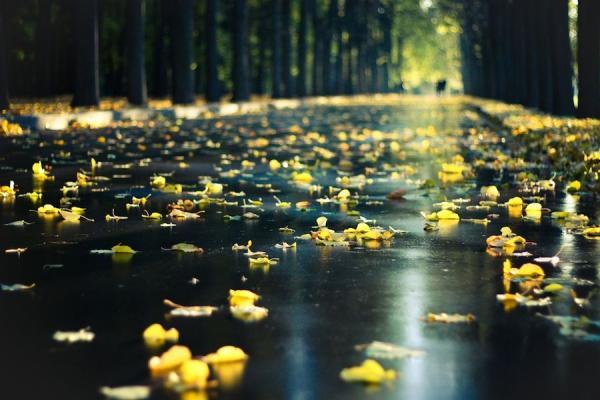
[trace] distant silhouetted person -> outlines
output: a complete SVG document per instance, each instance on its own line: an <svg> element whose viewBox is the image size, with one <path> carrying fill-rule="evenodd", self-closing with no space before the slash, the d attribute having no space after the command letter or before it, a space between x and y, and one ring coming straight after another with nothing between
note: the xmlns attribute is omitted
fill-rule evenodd
<svg viewBox="0 0 600 400"><path fill-rule="evenodd" d="M405 91L404 82L401 80L398 86L398 89L399 93L404 93Z"/></svg>
<svg viewBox="0 0 600 400"><path fill-rule="evenodd" d="M436 84L436 93L438 96L442 95L445 91L447 82L444 78L443 80L438 80Z"/></svg>

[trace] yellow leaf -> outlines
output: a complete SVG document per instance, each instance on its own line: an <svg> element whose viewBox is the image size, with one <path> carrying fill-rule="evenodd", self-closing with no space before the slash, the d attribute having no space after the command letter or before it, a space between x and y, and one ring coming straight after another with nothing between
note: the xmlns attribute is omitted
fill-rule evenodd
<svg viewBox="0 0 600 400"><path fill-rule="evenodd" d="M274 171L279 169L281 168L281 164L278 160L274 159L271 159L269 163L269 168Z"/></svg>
<svg viewBox="0 0 600 400"><path fill-rule="evenodd" d="M459 220L460 218L458 214L448 209L437 212L437 218L440 220Z"/></svg>
<svg viewBox="0 0 600 400"><path fill-rule="evenodd" d="M185 360L179 368L179 375L181 382L186 385L190 385L194 386L198 388L202 388L206 387L210 372L208 365L203 361L199 360Z"/></svg>
<svg viewBox="0 0 600 400"><path fill-rule="evenodd" d="M566 190L570 193L574 193L580 191L581 187L581 182L577 180L573 181L571 181L567 186Z"/></svg>
<svg viewBox="0 0 600 400"><path fill-rule="evenodd" d="M371 384L379 384L387 380L393 380L396 376L396 372L393 370L385 370L377 361L370 359L366 359L361 365L343 369L340 374L341 379L347 382L359 382Z"/></svg>
<svg viewBox="0 0 600 400"><path fill-rule="evenodd" d="M461 174L465 168L465 166L461 164L453 163L443 163L442 166L442 172L448 174Z"/></svg>
<svg viewBox="0 0 600 400"><path fill-rule="evenodd" d="M310 172L302 172L300 173L296 173L292 175L293 179L295 182L304 183L308 183L312 182L312 174L311 176Z"/></svg>
<svg viewBox="0 0 600 400"><path fill-rule="evenodd" d="M34 176L36 177L40 177L42 178L46 176L46 172L41 162L41 161L37 162L32 165L32 171Z"/></svg>
<svg viewBox="0 0 600 400"><path fill-rule="evenodd" d="M247 322L253 322L261 320L268 316L268 309L263 307L256 306L252 304L247 304L245 305L231 306L230 311L233 317L240 320Z"/></svg>
<svg viewBox="0 0 600 400"><path fill-rule="evenodd" d="M539 219L541 218L542 210L542 205L539 203L529 203L525 209L526 216L530 218Z"/></svg>
<svg viewBox="0 0 600 400"><path fill-rule="evenodd" d="M186 361L191 360L192 354L190 350L186 346L175 345L168 350L159 357L157 356L151 358L148 363L149 369L154 373L163 373L174 369L178 367Z"/></svg>
<svg viewBox="0 0 600 400"><path fill-rule="evenodd" d="M161 324L155 323L146 328L143 333L143 337L146 343L150 345L161 345L168 341L171 342L177 342L179 339L179 332L174 328L168 329L170 330L165 330Z"/></svg>
<svg viewBox="0 0 600 400"><path fill-rule="evenodd" d="M556 293L562 291L563 287L563 286L557 283L553 283L548 285L543 288L543 291L547 293Z"/></svg>
<svg viewBox="0 0 600 400"><path fill-rule="evenodd" d="M261 297L255 293L248 290L229 290L229 298L230 306L238 306L253 305Z"/></svg>
<svg viewBox="0 0 600 400"><path fill-rule="evenodd" d="M119 244L120 245L116 245L111 248L112 252L116 254L133 254L137 252L131 248L131 247L127 245L123 245Z"/></svg>
<svg viewBox="0 0 600 400"><path fill-rule="evenodd" d="M582 233L585 236L593 237L597 237L600 236L600 227L589 227L585 229L584 229Z"/></svg>
<svg viewBox="0 0 600 400"><path fill-rule="evenodd" d="M500 192L496 186L492 185L493 186L483 186L480 193L485 197L489 199L496 199L500 196Z"/></svg>
<svg viewBox="0 0 600 400"><path fill-rule="evenodd" d="M513 197L508 200L507 205L510 207L521 207L523 206L523 202L522 198L518 197Z"/></svg>
<svg viewBox="0 0 600 400"><path fill-rule="evenodd" d="M162 176L153 176L151 179L151 186L155 188L161 189L166 186L166 178Z"/></svg>
<svg viewBox="0 0 600 400"><path fill-rule="evenodd" d="M202 358L206 362L210 364L225 363L234 362L238 362L246 360L248 356L243 350L237 347L231 346L223 346L213 353L208 354Z"/></svg>
<svg viewBox="0 0 600 400"><path fill-rule="evenodd" d="M347 201L348 199L351 195L348 189L343 189L336 196L338 200L343 201Z"/></svg>
<svg viewBox="0 0 600 400"><path fill-rule="evenodd" d="M321 228L325 227L327 223L327 218L323 216L322 216L318 218L317 218L316 222L318 227Z"/></svg>
<svg viewBox="0 0 600 400"><path fill-rule="evenodd" d="M371 230L367 232L363 234L362 233L361 239L366 240L381 240L382 236L380 232L373 230Z"/></svg>
<svg viewBox="0 0 600 400"><path fill-rule="evenodd" d="M38 213L43 214L59 214L59 209L50 204L45 204L45 205L38 208Z"/></svg>
<svg viewBox="0 0 600 400"><path fill-rule="evenodd" d="M543 269L539 266L535 264L531 263L527 263L523 265L515 272L516 277L517 276L524 277L544 277L545 275Z"/></svg>
<svg viewBox="0 0 600 400"><path fill-rule="evenodd" d="M357 232L363 234L368 232L372 230L370 228L367 223L362 222L358 224L355 230Z"/></svg>

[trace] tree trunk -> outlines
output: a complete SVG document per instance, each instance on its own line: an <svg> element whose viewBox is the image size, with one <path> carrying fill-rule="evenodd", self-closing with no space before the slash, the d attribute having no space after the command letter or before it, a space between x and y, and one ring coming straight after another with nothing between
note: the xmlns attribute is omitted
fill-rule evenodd
<svg viewBox="0 0 600 400"><path fill-rule="evenodd" d="M253 81L253 89L254 93L261 95L265 94L266 90L265 88L265 84L267 68L267 48L269 44L267 39L269 35L268 29L266 28L266 24L259 24L257 29L260 39L258 42L258 54L259 52L258 60L256 60L256 65L255 78ZM261 21L264 15L260 15Z"/></svg>
<svg viewBox="0 0 600 400"><path fill-rule="evenodd" d="M335 69L334 71L335 65L332 61L332 49L335 30L335 26L338 6L338 0L329 0L329 6L327 14L327 19L325 40L323 53L325 58L324 61L324 90L326 94L333 94L335 91L335 83L334 79Z"/></svg>
<svg viewBox="0 0 600 400"><path fill-rule="evenodd" d="M272 57L272 98L278 98L282 97L281 84L281 29L281 0L272 0L272 26L271 39L272 49L271 53Z"/></svg>
<svg viewBox="0 0 600 400"><path fill-rule="evenodd" d="M291 26L291 4L290 0L283 0L282 19L282 32L281 36L282 42L282 73L283 95L288 98L293 96L293 88L291 70L291 34L290 30Z"/></svg>
<svg viewBox="0 0 600 400"><path fill-rule="evenodd" d="M392 25L391 17L389 14L391 9L387 8L389 9L385 9L385 13L382 20L383 40L383 45L384 62L382 66L381 89L384 93L388 93L390 89L389 80L389 75L392 53L392 31L391 33Z"/></svg>
<svg viewBox="0 0 600 400"><path fill-rule="evenodd" d="M337 53L335 59L335 75L334 80L335 90L335 94L342 94L344 91L344 55L345 51L344 40L344 19L341 12L341 3L338 1L336 12L337 14L335 26L336 26L336 35Z"/></svg>
<svg viewBox="0 0 600 400"><path fill-rule="evenodd" d="M192 104L194 101L194 74L192 69L193 57L193 28L194 6L194 0L172 0L173 13L172 22L172 53L173 57L172 61L173 69L173 104Z"/></svg>
<svg viewBox="0 0 600 400"><path fill-rule="evenodd" d="M209 102L216 102L220 100L220 94L218 72L217 32L218 0L207 0L206 17L206 27L207 31L206 44L206 100Z"/></svg>
<svg viewBox="0 0 600 400"><path fill-rule="evenodd" d="M233 92L233 101L245 101L249 100L249 77L248 54L247 34L248 32L248 8L246 0L234 0L233 37L234 58L233 63L233 81L234 85Z"/></svg>
<svg viewBox="0 0 600 400"><path fill-rule="evenodd" d="M538 108L540 105L540 92L538 83L540 66L540 53L537 42L537 27L531 23L535 18L535 14L537 13L536 0L525 0L524 8L525 6L525 20L528 21L528 26L525 31L526 37L525 36L527 50L526 55L526 62L527 68L526 72L527 86L527 97L525 103L526 106L534 108Z"/></svg>
<svg viewBox="0 0 600 400"><path fill-rule="evenodd" d="M35 96L48 96L51 94L52 50L54 44L52 40L52 0L42 0L38 2L38 14L35 23L35 75L32 81L35 82Z"/></svg>
<svg viewBox="0 0 600 400"><path fill-rule="evenodd" d="M144 0L128 0L128 62L128 100L130 104L139 105L145 105L147 102L147 95L144 56L144 19L145 11Z"/></svg>
<svg viewBox="0 0 600 400"><path fill-rule="evenodd" d="M537 0L537 19L536 23L538 34L538 44L540 53L539 70L539 81L540 101L539 110L550 113L553 109L553 103L554 97L552 64L551 47L553 45L551 41L551 29L550 25L551 19L550 10L546 0Z"/></svg>
<svg viewBox="0 0 600 400"><path fill-rule="evenodd" d="M322 94L322 80L321 57L322 51L321 49L323 32L322 29L322 24L317 1L315 0L311 0L310 8L312 25L313 43L313 49L312 53L313 57L312 74L312 95L318 95Z"/></svg>
<svg viewBox="0 0 600 400"><path fill-rule="evenodd" d="M3 6L4 5L0 4L0 111L9 109L8 88L7 66L6 59L7 52L5 40L5 31L3 18L4 12Z"/></svg>
<svg viewBox="0 0 600 400"><path fill-rule="evenodd" d="M309 6L308 1L310 0L301 0L300 19L298 37L298 54L297 58L298 68L298 72L297 92L298 96L302 97L306 96L307 92L306 76L307 72L307 33L308 11Z"/></svg>
<svg viewBox="0 0 600 400"><path fill-rule="evenodd" d="M344 23L346 31L348 35L348 41L345 47L345 58L344 81L344 94L353 94L355 87L353 83L354 73L354 59L353 54L356 42L356 17L354 10L356 7L356 3L346 0L344 6Z"/></svg>
<svg viewBox="0 0 600 400"><path fill-rule="evenodd" d="M579 0L578 7L578 41L577 39L578 47L578 108L577 113L578 117L582 117L600 118L600 25L597 18L600 14L600 1L596 0Z"/></svg>
<svg viewBox="0 0 600 400"><path fill-rule="evenodd" d="M156 0L155 14L157 17L157 27L154 39L154 53L153 74L154 78L153 82L153 92L154 96L161 98L169 96L169 70L167 61L168 57L166 50L165 41L170 23L171 15L168 0Z"/></svg>
<svg viewBox="0 0 600 400"><path fill-rule="evenodd" d="M246 0L234 0L233 15L233 101L246 101L250 99L249 77L248 64L248 5Z"/></svg>
<svg viewBox="0 0 600 400"><path fill-rule="evenodd" d="M552 110L554 114L561 115L574 115L573 92L573 87L572 82L573 78L572 61L572 56L569 33L568 0L552 0L550 6L551 17L550 24L551 28L550 32L551 36L550 41L551 60L553 67L553 96L554 98Z"/></svg>
<svg viewBox="0 0 600 400"><path fill-rule="evenodd" d="M72 104L74 106L97 106L99 103L99 72L98 31L98 0L89 0L85 2L79 1L75 2L77 10L76 17L76 33L75 37L76 45L76 64L75 89Z"/></svg>

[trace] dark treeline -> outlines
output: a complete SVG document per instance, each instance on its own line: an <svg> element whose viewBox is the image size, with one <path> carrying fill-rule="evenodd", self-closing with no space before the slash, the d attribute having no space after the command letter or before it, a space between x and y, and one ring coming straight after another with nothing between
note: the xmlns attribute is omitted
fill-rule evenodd
<svg viewBox="0 0 600 400"><path fill-rule="evenodd" d="M569 31L569 13L568 0L464 0L460 11L462 24L461 48L463 85L465 93L520 104L558 115L572 115L576 112L573 101L574 89L573 59ZM577 116L600 118L600 0L578 0L577 54L578 78L578 104Z"/></svg>
<svg viewBox="0 0 600 400"><path fill-rule="evenodd" d="M414 67L416 54L425 65L434 53L421 50L443 46L427 39L426 32L459 28L464 93L522 104L548 112L567 115L574 113L573 88L578 85L578 115L600 117L600 47L599 0L579 0L576 55L572 54L567 0L290 0L2 0L0 4L0 108L8 108L8 98L38 98L72 94L74 106L95 106L101 97L127 97L131 104L144 105L149 97L160 98L171 97L176 104L191 104L198 95L211 102L225 98L237 101L249 100L250 94L269 95L275 98L399 91L403 85L398 73L404 62L403 47L411 35L416 39L408 49Z"/></svg>
<svg viewBox="0 0 600 400"><path fill-rule="evenodd" d="M103 96L115 97L126 96L131 104L144 105L149 97L172 97L174 104L193 104L196 95L202 95L209 101L218 101L224 95L235 101L246 101L252 93L282 97L387 91L390 61L393 46L391 28L394 0L75 0L9 0L0 2L0 88L5 94L15 98L34 98L73 94L73 106L95 106Z"/></svg>

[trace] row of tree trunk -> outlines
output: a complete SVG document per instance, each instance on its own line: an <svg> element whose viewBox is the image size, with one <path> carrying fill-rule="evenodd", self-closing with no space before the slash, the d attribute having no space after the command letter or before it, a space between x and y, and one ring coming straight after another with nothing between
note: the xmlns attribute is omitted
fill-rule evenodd
<svg viewBox="0 0 600 400"><path fill-rule="evenodd" d="M572 56L569 28L568 0L464 0L463 5L461 47L463 69L462 73L465 93L520 104L558 115L571 115L575 114ZM600 31L597 18L600 14L600 2L596 0L579 0L577 40L578 44L578 115L584 117L600 117Z"/></svg>
<svg viewBox="0 0 600 400"><path fill-rule="evenodd" d="M204 63L199 67L194 54L196 4L201 0L126 0L122 37L126 57L124 65L102 75L100 67L107 56L101 54L110 44L99 45L99 28L104 0L46 0L38 3L48 5L43 23L34 26L39 36L40 48L34 51L36 61L46 59L51 46L41 44L55 39L43 33L66 28L55 26L44 29L42 25L48 24L53 4L69 9L68 4L72 6L72 29L74 59L70 59L72 84L62 85L73 89L73 106L96 106L101 96L100 78L109 79L113 95L119 92L123 85L130 104L145 105L148 98L146 66L149 60L145 52L150 47L152 54L150 72L153 96L162 97L171 94L174 104L193 104L196 93L196 80L203 80L204 94L207 101L219 101L223 91L219 75L220 58L218 20L219 13L226 13L230 21L232 57L231 66L232 98L235 102L248 100L252 90L263 94L266 81L270 82L270 91L273 98L331 94L345 94L387 91L392 44L391 39L392 3L382 0L261 0L260 8L271 18L258 21L259 58L251 63L249 44L250 15L247 0L232 0L228 2L205 0L203 36ZM0 34L0 106L8 107L6 48L2 42L4 35ZM52 95L53 89L35 91L50 79L41 80L24 94L29 97ZM149 40L145 31L147 4L152 4L151 15L156 23ZM300 15L297 25L292 23L292 7L298 7ZM47 64L35 68L36 74L51 74ZM292 42L294 35L297 39L295 49ZM198 68L204 71L199 75L194 71ZM250 87L251 75L256 84Z"/></svg>

